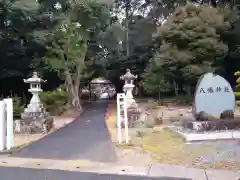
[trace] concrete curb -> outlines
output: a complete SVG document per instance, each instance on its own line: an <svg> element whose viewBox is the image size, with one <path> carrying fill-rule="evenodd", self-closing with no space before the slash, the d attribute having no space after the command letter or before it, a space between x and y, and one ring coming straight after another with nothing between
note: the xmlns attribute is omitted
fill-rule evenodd
<svg viewBox="0 0 240 180"><path fill-rule="evenodd" d="M3 159L1 164L0 162L0 166L7 167L19 167L26 168L45 169L60 170L82 172L89 172L103 174L112 174L125 175L140 176L154 178L174 178L194 180L238 180L240 177L240 171L223 170L211 169L207 169L191 168L183 166L178 165L162 164L156 163L143 166L131 166L122 164L89 162L85 162L80 160L72 161L52 160L38 159L16 158L9 158L7 157Z"/></svg>
<svg viewBox="0 0 240 180"><path fill-rule="evenodd" d="M151 168L148 175L150 177L167 177L178 178L182 178L196 180L207 180L207 178L204 169L190 168L188 168L184 166L175 165L163 164L153 164L151 167Z"/></svg>
<svg viewBox="0 0 240 180"><path fill-rule="evenodd" d="M6 150L0 151L0 155L9 155L19 151L28 145L32 143L33 142L30 142L19 146L17 146L9 150ZM41 136L40 140L42 138Z"/></svg>
<svg viewBox="0 0 240 180"><path fill-rule="evenodd" d="M190 168L183 166L178 165L160 164L153 164L150 169L148 176L151 177L166 177L181 178L185 178L195 180L236 180L240 179L240 171L223 170L217 169L204 169L194 168Z"/></svg>
<svg viewBox="0 0 240 180"><path fill-rule="evenodd" d="M219 131L211 132L187 133L183 132L179 129L175 127L169 126L167 127L170 131L175 132L182 136L185 140L185 141L189 142L196 141L200 141L217 140L235 139L240 139L240 131L232 130L234 131Z"/></svg>

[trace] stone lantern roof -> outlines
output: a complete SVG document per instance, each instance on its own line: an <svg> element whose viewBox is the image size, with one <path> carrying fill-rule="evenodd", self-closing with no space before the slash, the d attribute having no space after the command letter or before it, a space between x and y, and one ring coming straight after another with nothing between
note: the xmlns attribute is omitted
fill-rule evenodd
<svg viewBox="0 0 240 180"><path fill-rule="evenodd" d="M137 75L133 75L130 70L131 69L127 69L125 74L121 76L120 77L121 80L128 80L126 81L130 80L134 80L137 79Z"/></svg>
<svg viewBox="0 0 240 180"><path fill-rule="evenodd" d="M46 82L46 80L44 80L39 77L37 72L33 72L33 76L27 79L24 79L24 82L27 83L37 83Z"/></svg>

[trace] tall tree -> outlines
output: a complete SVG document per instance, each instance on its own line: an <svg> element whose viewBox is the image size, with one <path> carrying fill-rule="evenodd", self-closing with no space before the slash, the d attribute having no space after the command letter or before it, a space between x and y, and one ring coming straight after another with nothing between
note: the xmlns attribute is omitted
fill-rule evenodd
<svg viewBox="0 0 240 180"><path fill-rule="evenodd" d="M6 85L0 87L2 94L9 95L10 90L14 90L17 93L21 93L26 90L25 86L22 86L22 78L25 77L38 66L43 68L43 62L42 58L46 52L45 43L48 36L53 30L62 17L60 12L53 8L46 8L45 5L38 1L24 0L5 0L0 2L0 41L1 47L0 54L1 58L0 65L0 81Z"/></svg>
<svg viewBox="0 0 240 180"><path fill-rule="evenodd" d="M144 1L136 0L121 0L119 1L115 1L115 5L114 14L117 14L118 20L114 22L113 27L115 28L110 27L108 32L106 30L105 36L108 40L103 43L103 47L105 48L104 57L106 64L107 64L106 69L107 74L111 80L113 80L116 84L119 84L119 77L121 73L124 73L126 68L131 68L134 73L140 74L143 72L153 53L154 46L159 42L152 38L152 36L156 31L156 22L154 18L148 17L148 4L143 8ZM111 44L111 46L108 45Z"/></svg>
<svg viewBox="0 0 240 180"><path fill-rule="evenodd" d="M164 92L168 92L172 90L173 88L173 86L171 82L164 76L164 72L163 72L156 66L155 65L153 61L151 64L149 64L145 71L142 75L142 79L141 84L143 88L144 91L151 94L157 94L157 98L159 103L161 102L161 93Z"/></svg>
<svg viewBox="0 0 240 180"><path fill-rule="evenodd" d="M206 5L198 6L191 4L186 5L186 6L178 8L168 19L164 25L159 28L159 34L163 39L164 42L159 51L155 56L154 60L163 70L167 72L169 78L177 82L181 87L183 83L189 86L194 85L198 77L203 73L216 70L218 61L222 61L228 50L227 44L224 43L220 38L220 33L229 29L229 24L230 12L228 8L217 10ZM190 90L188 90L189 94Z"/></svg>
<svg viewBox="0 0 240 180"><path fill-rule="evenodd" d="M84 63L87 47L86 40L82 36L80 32L78 24L71 23L66 21L57 31L55 35L55 39L49 47L48 50L48 54L46 58L46 62L51 68L64 74L64 78L67 86L68 91L70 92L71 104L75 107L81 109L81 106L79 98L79 85L82 71L85 67Z"/></svg>
<svg viewBox="0 0 240 180"><path fill-rule="evenodd" d="M91 43L92 46L92 38L98 29L100 25L98 24L101 22L102 18L109 14L107 10L108 10L108 6L106 4L98 3L94 1L71 1L68 15L65 20L61 24L54 34L54 39L52 43L48 46L47 64L54 70L60 72L63 76L67 86L70 93L71 103L74 107L81 109L81 105L79 97L80 80L85 76L89 74L86 72L87 64L92 61L87 58L88 48Z"/></svg>

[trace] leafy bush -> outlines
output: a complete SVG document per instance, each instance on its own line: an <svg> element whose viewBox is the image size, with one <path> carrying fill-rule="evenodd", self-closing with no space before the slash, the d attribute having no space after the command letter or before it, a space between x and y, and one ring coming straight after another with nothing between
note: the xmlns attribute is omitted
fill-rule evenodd
<svg viewBox="0 0 240 180"><path fill-rule="evenodd" d="M182 95L184 96L180 96L176 98L179 102L179 104L184 104L191 105L193 101L193 97L188 95Z"/></svg>
<svg viewBox="0 0 240 180"><path fill-rule="evenodd" d="M240 71L238 71L233 74L237 77L236 84L237 84L235 88L236 103L238 105L240 105Z"/></svg>
<svg viewBox="0 0 240 180"><path fill-rule="evenodd" d="M24 106L23 102L21 98L17 96L14 96L12 97L13 101L13 114L14 118L20 118L21 116L21 114L24 110Z"/></svg>
<svg viewBox="0 0 240 180"><path fill-rule="evenodd" d="M68 100L68 93L61 88L56 89L58 90L51 91L47 91L40 93L40 97L41 101L48 112L50 112L50 114L55 115L61 114L66 108L66 107Z"/></svg>
<svg viewBox="0 0 240 180"><path fill-rule="evenodd" d="M24 104L22 98L16 95L13 95L7 98L12 98L13 102L13 115L14 119L19 119L21 118L21 114L24 110ZM0 100L4 100L4 97L2 96L1 95Z"/></svg>
<svg viewBox="0 0 240 180"><path fill-rule="evenodd" d="M142 137L140 138L144 137L145 133L141 131L136 131L136 137Z"/></svg>

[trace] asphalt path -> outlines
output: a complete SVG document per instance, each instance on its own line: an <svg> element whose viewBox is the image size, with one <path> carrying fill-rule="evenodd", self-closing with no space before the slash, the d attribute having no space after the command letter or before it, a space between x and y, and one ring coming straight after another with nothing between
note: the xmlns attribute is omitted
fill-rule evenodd
<svg viewBox="0 0 240 180"><path fill-rule="evenodd" d="M0 167L0 173L1 177L0 179L5 180L189 180L191 179L175 178L163 177L157 178L138 176L114 175L116 174L102 174L83 172L79 172L67 171L57 170L37 169L33 169L14 167Z"/></svg>
<svg viewBox="0 0 240 180"><path fill-rule="evenodd" d="M106 162L113 162L117 161L117 156L114 150L107 127L105 121L105 115L107 107L107 101L100 101L94 103L87 109L83 112L81 116L71 123L64 127L30 144L21 150L17 152L12 154L12 157L33 158L47 159L70 160L76 160L81 159L93 161Z"/></svg>

